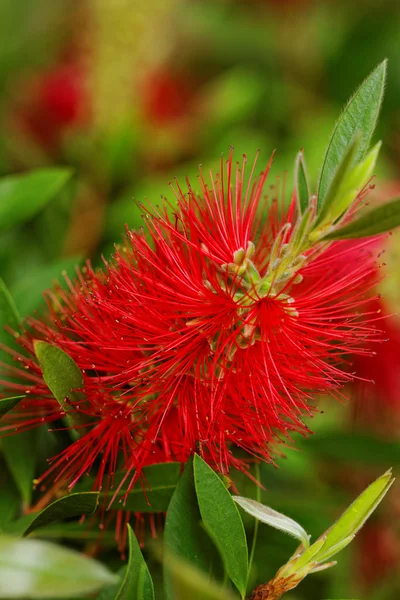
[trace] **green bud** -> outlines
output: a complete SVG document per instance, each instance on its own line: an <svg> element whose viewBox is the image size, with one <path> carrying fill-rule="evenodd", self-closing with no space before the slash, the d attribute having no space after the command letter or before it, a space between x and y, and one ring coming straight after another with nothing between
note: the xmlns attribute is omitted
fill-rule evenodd
<svg viewBox="0 0 400 600"><path fill-rule="evenodd" d="M361 528L365 522L382 500L392 485L394 480L390 469L370 485L353 503L342 515L336 523L330 528L325 536L325 543L320 554L316 558L320 556L324 558L329 557L333 555L330 551L341 544L345 540L350 540Z"/></svg>
<svg viewBox="0 0 400 600"><path fill-rule="evenodd" d="M374 171L381 146L381 142L378 142L367 155L364 160L360 163L350 172L348 177L343 181L338 191L337 196L332 207L332 216L334 220L342 215L347 209L367 183L372 176Z"/></svg>

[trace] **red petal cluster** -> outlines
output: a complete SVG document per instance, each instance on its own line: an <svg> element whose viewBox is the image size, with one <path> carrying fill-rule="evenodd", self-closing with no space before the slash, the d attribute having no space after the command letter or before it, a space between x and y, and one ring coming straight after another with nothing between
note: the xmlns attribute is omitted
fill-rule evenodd
<svg viewBox="0 0 400 600"><path fill-rule="evenodd" d="M336 243L318 248L299 258L299 266L283 285L262 289L254 283L253 274L262 277L274 268L275 257L282 255L297 221L295 198L286 210L276 198L268 199L263 190L269 167L257 178L245 176L245 163L234 172L232 157L208 186L201 175L201 194L176 188L177 204L144 212L147 232L127 232L127 242L101 272L94 272L89 264L67 288L47 293L49 311L45 318L30 318L19 340L25 351L13 357L22 364L9 370L8 391L28 393L3 429L21 429L59 420L63 410L51 397L43 381L33 350L33 340L39 338L55 344L67 352L84 372L86 400L74 408L86 414L89 425L85 433L52 462L50 470L73 486L86 472L96 469L96 486L113 487L114 470L124 468L128 489L136 482L143 466L157 460L184 460L197 450L208 462L226 474L230 467L247 468L241 449L252 456L270 461L276 441L291 440L291 432L309 432L301 417L313 415L315 396L320 393L340 394L340 388L354 377L342 366L348 355L367 353L365 343L378 337L365 296L372 286L376 267L370 241Z"/></svg>

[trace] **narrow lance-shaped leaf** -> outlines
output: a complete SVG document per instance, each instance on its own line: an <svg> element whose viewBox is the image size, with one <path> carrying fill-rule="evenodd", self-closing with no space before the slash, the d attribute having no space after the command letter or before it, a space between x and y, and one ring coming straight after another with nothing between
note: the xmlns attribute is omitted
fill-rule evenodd
<svg viewBox="0 0 400 600"><path fill-rule="evenodd" d="M79 391L83 386L84 382L82 373L72 358L66 353L58 347L43 341L34 341L34 347L35 353L38 359L42 372L44 380L56 399L67 415L67 418L73 426L82 426L85 422L85 417L78 409L79 403L84 400L83 394Z"/></svg>
<svg viewBox="0 0 400 600"><path fill-rule="evenodd" d="M380 234L393 229L400 225L400 197L385 204L370 210L359 218L340 228L333 230L322 239L326 240L333 240L348 239L368 237Z"/></svg>
<svg viewBox="0 0 400 600"><path fill-rule="evenodd" d="M356 162L362 159L369 146L371 138L377 122L383 98L386 75L387 60L385 60L373 71L361 85L346 106L335 127L324 158L319 181L318 194L318 205L322 206L327 190L353 136L356 131L361 131L361 139L356 158Z"/></svg>
<svg viewBox="0 0 400 600"><path fill-rule="evenodd" d="M343 540L348 539L349 543L382 500L394 482L391 471L389 470L375 481L365 490L360 495L329 530L323 537L326 540L324 545L314 559L320 561L333 556L330 550L340 545ZM337 551L338 551L345 546L340 546Z"/></svg>
<svg viewBox="0 0 400 600"><path fill-rule="evenodd" d="M0 230L22 223L34 217L65 185L72 175L72 171L60 168L49 168L34 171L27 173L7 176L0 179Z"/></svg>
<svg viewBox="0 0 400 600"><path fill-rule="evenodd" d="M294 177L297 201L298 208L300 214L304 213L308 206L310 196L310 192L306 168L303 150L301 150L298 154L296 158L295 165L295 173Z"/></svg>
<svg viewBox="0 0 400 600"><path fill-rule="evenodd" d="M233 496L234 501L248 513L260 521L288 534L292 536L301 542L305 548L309 548L309 536L303 528L294 520L254 500L238 496Z"/></svg>
<svg viewBox="0 0 400 600"><path fill-rule="evenodd" d="M114 583L117 578L107 568L97 561L76 551L47 542L37 540L21 539L8 536L0 536L0 598L8 599L13 598L35 599L58 598L70 598L74 596L86 596L99 590L102 586Z"/></svg>
<svg viewBox="0 0 400 600"><path fill-rule="evenodd" d="M323 203L320 209L315 225L314 229L317 229L320 224L325 222L330 216L332 221L332 213L334 209L334 205L345 182L349 177L355 162L355 160L361 140L361 136L360 132L356 132L352 138L341 159L334 174L328 189Z"/></svg>
<svg viewBox="0 0 400 600"><path fill-rule="evenodd" d="M348 177L343 182L338 191L337 197L332 208L332 214L334 219L340 217L352 204L362 190L371 178L373 174L381 146L381 142L378 142L368 153L365 158L352 169Z"/></svg>
<svg viewBox="0 0 400 600"><path fill-rule="evenodd" d="M8 525L7 530L8 533L17 534L27 536L37 529L46 526L51 523L74 517L80 517L85 514L90 515L95 511L98 505L99 496L98 492L85 492L81 493L74 493L63 497L55 501L40 512L33 512L23 516L22 518Z"/></svg>
<svg viewBox="0 0 400 600"><path fill-rule="evenodd" d="M165 550L190 563L194 563L200 569L208 574L220 570L220 559L212 542L201 525L201 516L197 501L194 479L193 458L189 458L169 505L166 518L164 536ZM164 576L166 596L169 600L175 600L173 595L171 574L165 562Z"/></svg>
<svg viewBox="0 0 400 600"><path fill-rule="evenodd" d="M347 171L337 187L336 191L331 198L330 193L331 187L328 191L325 203L322 208L314 231L310 237L322 237L327 227L331 229L332 224L342 217L351 206L361 191L369 181L373 173L381 145L379 141L374 147L360 163L353 168ZM317 224L324 220L326 225L319 229ZM335 178L332 187L334 187Z"/></svg>
<svg viewBox="0 0 400 600"><path fill-rule="evenodd" d="M0 418L3 416L15 406L21 399L25 398L25 395L21 395L17 396L7 398L1 399L0 400Z"/></svg>
<svg viewBox="0 0 400 600"><path fill-rule="evenodd" d="M272 581L277 586L283 581L290 581L291 589L295 587L308 575L334 566L337 562L326 562L348 545L354 538L357 533L371 514L376 508L391 487L394 481L390 469L370 485L353 503L330 529L326 532L313 544L303 551L296 551L286 564L281 567Z"/></svg>
<svg viewBox="0 0 400 600"><path fill-rule="evenodd" d="M220 552L228 575L243 596L245 595L248 576L248 553L246 537L241 517L231 495L220 478L205 462L197 453L194 458L194 473L196 490L201 516L206 529L212 538Z"/></svg>
<svg viewBox="0 0 400 600"><path fill-rule="evenodd" d="M115 600L154 600L154 587L150 573L141 551L135 534L128 523L129 558L128 562L121 585L115 597Z"/></svg>

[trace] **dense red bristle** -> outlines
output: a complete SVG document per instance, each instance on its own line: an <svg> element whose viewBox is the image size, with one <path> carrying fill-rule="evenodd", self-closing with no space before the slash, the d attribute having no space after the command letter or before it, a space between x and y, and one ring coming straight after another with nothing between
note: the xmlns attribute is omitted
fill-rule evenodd
<svg viewBox="0 0 400 600"><path fill-rule="evenodd" d="M9 370L9 390L29 389L33 395L7 416L3 430L33 426L36 413L38 422L52 422L59 415L43 381L33 351L33 340L39 337L64 349L84 372L85 401L78 407L91 423L89 430L54 459L45 477L53 476L73 486L88 472L96 472L96 489L104 488L113 500L122 489L129 491L141 476L142 469L156 457L161 461L184 461L196 451L221 472L227 473L231 467L247 470L249 461L235 456L235 448L242 448L252 457L272 461L276 443L292 440L292 432L309 433L301 418L315 412L314 397L321 392L340 396L340 388L354 377L343 369L343 356L366 353L366 343L379 338L372 312L365 299L375 281L374 241L359 241L319 245L301 259L305 262L279 288L270 253L279 257L296 229L296 204L294 195L286 212L278 199L270 201L263 192L271 160L258 179L254 179L254 165L246 184L245 167L233 169L231 153L225 170L207 186L202 175L200 196L190 188L185 195L178 184L174 185L177 202L173 215L169 209L150 207L146 215L147 233L127 232L128 246L116 251L113 263L106 263L102 271L94 273L89 264L74 282L67 280L67 292L59 288L47 294L48 316L27 320L26 328L18 340L27 355L13 356L28 369ZM262 276L271 271L271 289L262 294L253 282L246 287L234 264L236 253L254 252L253 265ZM126 473L116 488L113 478L117 467Z"/></svg>

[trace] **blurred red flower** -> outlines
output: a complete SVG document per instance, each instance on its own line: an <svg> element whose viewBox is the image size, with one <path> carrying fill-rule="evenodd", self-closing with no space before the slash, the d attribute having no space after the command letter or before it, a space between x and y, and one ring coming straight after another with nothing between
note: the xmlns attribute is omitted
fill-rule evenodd
<svg viewBox="0 0 400 600"><path fill-rule="evenodd" d="M71 61L60 64L45 72L33 75L23 86L19 106L16 113L17 120L21 128L35 139L48 150L57 149L63 134L68 128L82 126L88 122L90 105L86 83L86 73L82 66L76 61Z"/></svg>
<svg viewBox="0 0 400 600"><path fill-rule="evenodd" d="M140 102L143 114L148 122L158 126L164 126L174 122L188 115L190 104L194 93L193 86L184 75L173 71L167 67L163 67L146 73L140 91Z"/></svg>
<svg viewBox="0 0 400 600"><path fill-rule="evenodd" d="M376 586L383 582L387 576L394 573L399 564L400 558L400 543L397 533L393 529L392 524L368 522L359 533L357 537L357 542L356 565L358 577L366 591L370 592Z"/></svg>

